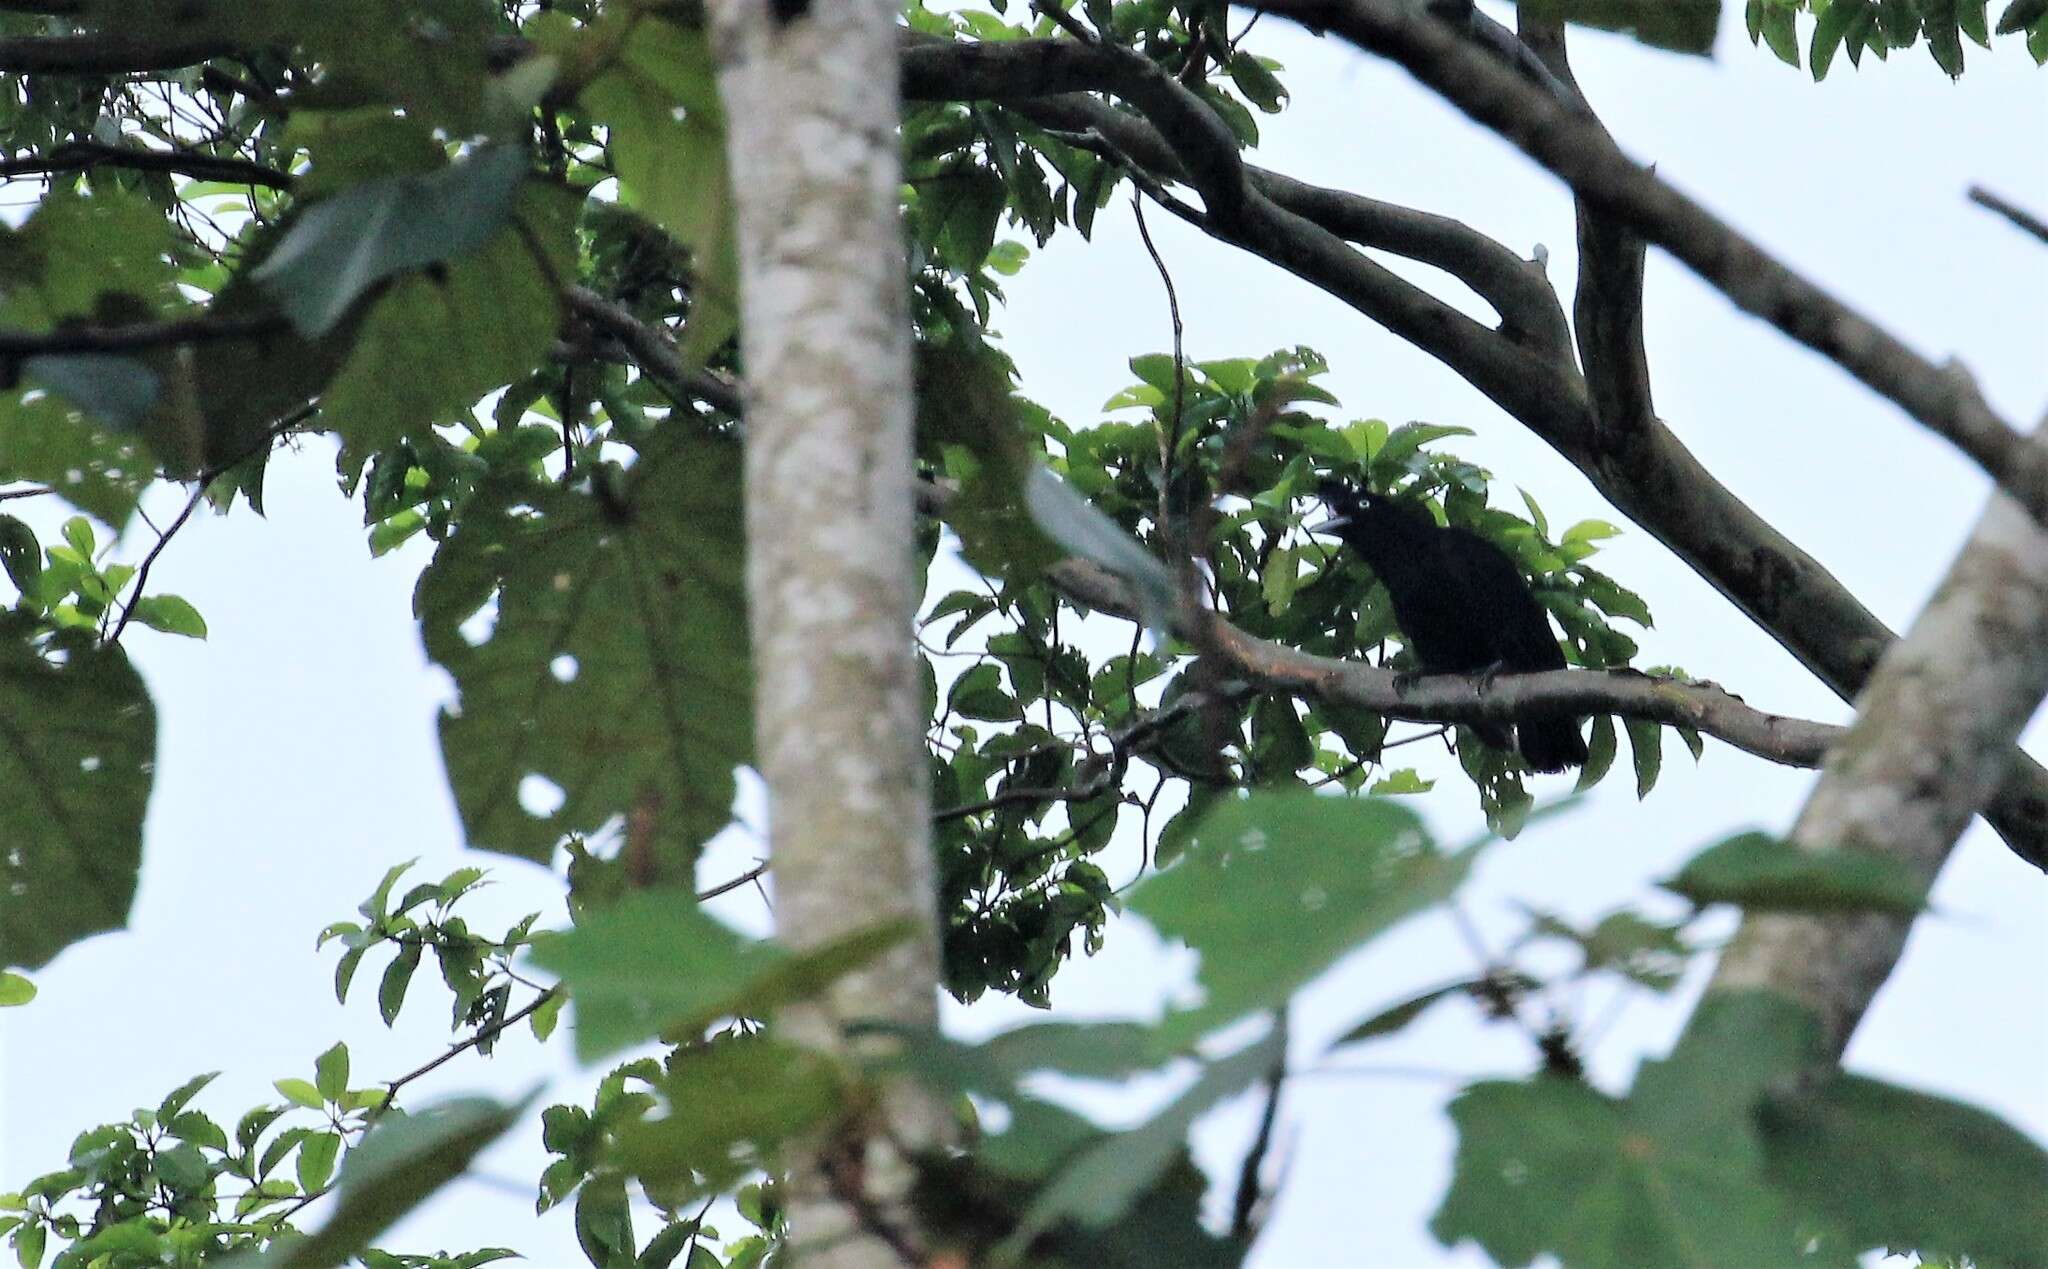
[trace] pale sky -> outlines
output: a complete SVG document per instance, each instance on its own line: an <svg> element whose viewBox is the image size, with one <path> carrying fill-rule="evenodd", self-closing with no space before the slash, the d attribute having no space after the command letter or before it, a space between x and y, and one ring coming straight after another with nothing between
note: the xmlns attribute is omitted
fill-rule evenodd
<svg viewBox="0 0 2048 1269"><path fill-rule="evenodd" d="M76 946L34 977L42 993L28 1009L0 1011L0 1190L59 1166L75 1133L148 1104L199 1070L225 1071L198 1104L229 1121L338 1038L351 1043L358 1083L414 1068L446 1043L445 995L425 972L395 1030L374 1017L374 959L345 1010L330 995L334 955L311 950L318 928L351 912L389 864L418 855L421 880L476 862L498 882L467 913L479 929L537 909L562 922L560 883L532 864L466 852L441 774L433 720L448 680L425 663L408 605L425 546L369 559L359 509L333 490L331 447L317 440L272 463L267 518L195 519L158 564L152 583L195 602L214 632L200 644L135 629L126 637L158 703L161 751L132 928ZM1578 37L1575 64L1587 93L1628 150L1928 355L1960 357L2006 417L2031 423L2048 403L2048 251L1964 200L1972 182L2048 211L2048 92L2016 43L1949 84L1921 48L1813 82L1747 45L1733 5L1716 62L1659 54L1611 37ZM1648 345L1660 412L1707 466L1899 629L1931 592L1981 508L1987 484L1973 466L1835 369L1748 318L1652 251ZM1526 1072L1527 1042L1454 1004L1376 1048L1323 1062L1320 1046L1384 1004L1475 967L1449 920L1429 916L1346 961L1307 992L1295 1014L1297 1067L1281 1118L1289 1181L1253 1262L1264 1269L1483 1265L1479 1254L1439 1248L1423 1227L1448 1182L1451 1135L1440 1109L1462 1077ZM1495 470L1503 506L1524 486L1558 524L1600 516L1628 529L1595 563L1646 597L1657 617L1638 664L1676 663L1772 711L1841 721L1848 711L1692 573L1607 507L1578 473L1442 368L1318 293L1155 212L1148 219L1179 285L1190 357L1252 356L1303 343L1328 355L1343 418L1423 419L1475 428L1451 448ZM1971 1101L2048 1138L2048 887L1978 823L1967 834L1906 954L1848 1053L1854 1070ZM1554 180L1380 63L1267 18L1250 43L1285 62L1296 105L1270 119L1257 162L1301 178L1461 217L1524 253L1543 242L1561 287L1574 272L1570 202ZM1519 928L1516 903L1589 919L1623 904L1674 913L1646 885L1728 831L1787 827L1814 779L1710 743L1702 764L1668 742L1663 782L1644 804L1620 770L1581 808L1492 853L1465 904L1495 947ZM1012 303L996 320L1033 396L1078 425L1130 379L1126 359L1170 347L1164 300L1121 199L1100 217L1094 244L1064 237L1006 285ZM542 1163L537 1116L383 1245L402 1252L509 1244L542 1266L580 1265L567 1209L531 1219L532 1183ZM1056 1014L1141 1017L1185 983L1190 963L1133 918L1112 927L1106 951L1055 980ZM421 1084L412 1102L484 1088L512 1094L550 1077L547 1100L585 1100L596 1072L577 1073L566 1049L510 1036L492 1061L459 1060ZM1693 1002L1637 1000L1616 1013L1596 990L1579 1016L1605 1025L1591 1054L1596 1082L1622 1089L1640 1060L1664 1053ZM1257 1108L1247 1099L1218 1111L1197 1129L1198 1156L1228 1188ZM1414 804L1447 841L1478 827L1476 797L1454 774ZM950 1026L975 1036L1038 1014L1004 1000L949 1011ZM1142 1115L1164 1083L1085 1096L1118 1122ZM745 869L758 845L733 833L706 860L707 885ZM761 930L760 901L741 891L714 909ZM183 499L163 489L148 504L161 522ZM138 525L122 557L140 556L151 536ZM1126 879L1129 855L1112 847L1111 877Z"/></svg>

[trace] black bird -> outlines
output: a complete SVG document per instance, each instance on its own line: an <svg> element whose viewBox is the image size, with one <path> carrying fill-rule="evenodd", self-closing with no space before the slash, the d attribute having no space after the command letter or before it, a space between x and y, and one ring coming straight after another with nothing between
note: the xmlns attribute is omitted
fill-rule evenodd
<svg viewBox="0 0 2048 1269"><path fill-rule="evenodd" d="M1309 528L1310 533L1334 533L1363 558L1387 589L1397 622L1423 673L1485 674L1563 669L1567 665L1543 609L1510 556L1486 538L1462 527L1442 527L1420 502L1356 491L1333 483L1322 486L1321 496L1334 517ZM1588 753L1575 718L1559 717L1522 722L1516 736L1523 759L1535 771L1554 772L1585 763ZM1505 728L1482 723L1471 728L1489 747L1506 748L1512 743Z"/></svg>

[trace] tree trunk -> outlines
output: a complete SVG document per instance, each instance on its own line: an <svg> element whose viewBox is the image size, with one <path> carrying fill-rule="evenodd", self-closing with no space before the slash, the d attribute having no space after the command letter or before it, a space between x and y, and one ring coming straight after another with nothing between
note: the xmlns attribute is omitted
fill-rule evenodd
<svg viewBox="0 0 2048 1269"><path fill-rule="evenodd" d="M838 981L824 1003L779 1019L783 1034L807 1045L844 1050L844 1026L859 1020L930 1027L935 1021L938 966L921 689L910 633L919 587L913 546L912 413L906 274L900 232L895 5L888 0L718 0L711 8L738 222L746 392L748 587L754 650L759 767L768 787L776 923L783 942L802 948L895 918L914 922L917 934L877 962ZM791 1245L803 1265L845 1268L904 1264L919 1244L904 1207L912 1172L903 1152L933 1145L944 1117L929 1100L904 1087L886 1094L879 1112L818 1142L791 1164Z"/></svg>
<svg viewBox="0 0 2048 1269"><path fill-rule="evenodd" d="M1990 798L2010 764L2010 748L2048 690L2048 532L2012 499L1995 491L1986 513L1938 591L1904 638L1887 650L1858 702L1858 715L1847 736L1830 752L1821 778L1792 831L1790 840L1802 849L1847 848L1874 851L1901 862L1929 888L1972 814ZM1903 950L1911 921L1892 915L1817 916L1760 914L1746 918L1710 984L1710 993L1760 989L1789 998L1819 1021L1823 1055L1836 1060ZM2048 425L2030 443L2048 452Z"/></svg>

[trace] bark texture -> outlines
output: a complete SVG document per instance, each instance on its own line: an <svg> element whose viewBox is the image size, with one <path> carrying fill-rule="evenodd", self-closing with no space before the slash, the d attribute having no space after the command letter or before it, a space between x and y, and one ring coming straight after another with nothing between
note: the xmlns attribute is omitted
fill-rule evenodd
<svg viewBox="0 0 2048 1269"><path fill-rule="evenodd" d="M1997 494L1943 584L1906 636L1885 652L1859 702L1859 715L1843 741L1829 752L1822 777L1791 833L1802 849L1848 848L1875 851L1900 861L1930 887L1971 815L1989 798L2008 766L2009 748L2048 691L2048 532L2009 496ZM1837 1059L1903 950L1911 921L1887 914L1832 917L1758 915L1745 920L1709 987L1712 991L1767 990L1790 998L1818 1018L1826 1054ZM2048 454L2048 430L2031 442Z"/></svg>
<svg viewBox="0 0 2048 1269"><path fill-rule="evenodd" d="M781 1019L785 1035L812 1046L843 1048L846 1024L868 1020L925 1027L935 1022L938 973L920 685L910 630L918 590L913 545L911 382L904 255L898 223L897 84L893 4L886 0L825 0L805 6L759 0L722 0L710 7L736 199L742 282L742 345L746 363L748 588L754 645L759 766L767 784L778 933L787 944L806 947L891 919L912 921L918 934L870 967L839 980L825 1003ZM901 1089L793 1162L790 1210L793 1250L803 1265L847 1269L905 1263L916 1240L903 1211L911 1174L904 1151L932 1144L942 1117L912 1090Z"/></svg>

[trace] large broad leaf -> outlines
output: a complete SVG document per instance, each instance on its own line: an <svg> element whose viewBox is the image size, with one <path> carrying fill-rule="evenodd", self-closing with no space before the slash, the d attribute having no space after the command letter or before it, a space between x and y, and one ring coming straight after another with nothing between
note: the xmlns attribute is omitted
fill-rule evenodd
<svg viewBox="0 0 2048 1269"><path fill-rule="evenodd" d="M313 338L328 332L368 289L387 278L474 251L509 221L528 161L520 146L491 146L438 172L389 176L356 184L306 209L254 276L305 337Z"/></svg>
<svg viewBox="0 0 2048 1269"><path fill-rule="evenodd" d="M673 1028L688 1031L725 1016L764 1016L776 1007L815 995L839 975L865 963L910 933L900 924L857 933L799 954L739 934L699 910L689 889L641 891L583 919L576 929L537 939L532 954L536 963L558 975L573 1001L577 1055L590 1061Z"/></svg>
<svg viewBox="0 0 2048 1269"><path fill-rule="evenodd" d="M1208 1064L1194 1084L1160 1112L1136 1128L1103 1139L1075 1156L1036 1197L1012 1244L1020 1249L1032 1236L1070 1219L1090 1229L1110 1225L1180 1155L1189 1129L1200 1115L1266 1076L1284 1054L1285 1024L1277 1020L1264 1038L1227 1057Z"/></svg>
<svg viewBox="0 0 2048 1269"><path fill-rule="evenodd" d="M1431 1223L1432 1232L1447 1245L1473 1239L1501 1266L1526 1266L1548 1252L1566 1264L1637 1269L1703 1269L1707 1266L1795 1264L1797 1241L1784 1212L1752 1172L1690 1150L1685 1137L1653 1138L1632 1123L1627 1107L1575 1081L1546 1075L1528 1083L1488 1082L1469 1087L1449 1108L1460 1138L1452 1188Z"/></svg>
<svg viewBox="0 0 2048 1269"><path fill-rule="evenodd" d="M1682 52L1705 55L1711 53L1720 20L1721 0L1519 0L1519 8L1533 15L1549 18L1562 18L1570 22L1627 33L1645 44Z"/></svg>
<svg viewBox="0 0 2048 1269"><path fill-rule="evenodd" d="M712 1195L737 1184L750 1173L773 1165L765 1152L788 1139L851 1112L861 1101L849 1093L845 1072L825 1054L757 1035L721 1037L705 1045L684 1046L664 1064L662 1084L665 1115L626 1125L619 1131L618 1160L666 1204Z"/></svg>
<svg viewBox="0 0 2048 1269"><path fill-rule="evenodd" d="M751 691L744 601L739 452L732 443L676 435L655 442L615 489L601 496L521 480L485 485L421 579L415 601L429 655L452 674L460 697L441 719L443 756L471 845L546 862L565 833L589 834L635 809L642 876L690 885L695 850L730 819L734 769L751 755ZM562 802L551 810L522 806L521 786L530 776L553 785Z"/></svg>
<svg viewBox="0 0 2048 1269"><path fill-rule="evenodd" d="M1798 1253L1816 1233L1824 1233L1768 1182L1757 1116L1767 1089L1811 1060L1812 1026L1796 1008L1761 992L1708 997L1671 1057L1645 1066L1628 1098L1613 1100L1573 1080L1547 1075L1526 1083L1484 1082L1466 1089L1449 1108L1460 1138L1452 1185L1430 1227L1446 1245L1473 1239L1501 1265L1522 1266L1547 1253L1569 1265L1627 1266L1631 1269L1699 1269L1704 1266L1796 1264L1832 1268L1854 1264L1853 1256Z"/></svg>
<svg viewBox="0 0 2048 1269"><path fill-rule="evenodd" d="M629 31L613 52L608 69L585 87L579 101L594 121L607 127L607 147L625 202L671 232L691 254L690 311L679 350L687 364L702 364L736 331L738 320L738 259L733 220L731 183L725 149L725 124L706 34L633 14ZM568 43L563 50L571 59L614 36L616 31L593 27L581 47Z"/></svg>
<svg viewBox="0 0 2048 1269"><path fill-rule="evenodd" d="M135 893L144 812L152 784L155 729L153 706L141 681L119 648L98 648L81 636L63 635L46 650L37 650L23 621L0 618L0 840L0 964L39 968L71 942L124 925Z"/></svg>
<svg viewBox="0 0 2048 1269"><path fill-rule="evenodd" d="M34 382L12 392L0 392L0 482L28 481L51 487L74 506L117 528L126 524L142 492L155 474L155 463L134 437L121 436L90 416L79 405Z"/></svg>
<svg viewBox="0 0 2048 1269"><path fill-rule="evenodd" d="M0 231L0 276L8 279L0 301L0 325L27 331L46 332L67 321L142 322L186 307L175 288L174 241L162 214L144 198L110 187L87 197L68 189L51 193L18 232ZM135 439L116 430L134 422L157 398L160 375L126 356L52 356L28 358L18 366L22 386L0 395L0 481L31 481L49 485L77 506L116 526L124 523L154 471Z"/></svg>
<svg viewBox="0 0 2048 1269"><path fill-rule="evenodd" d="M1755 911L1848 912L1874 910L1912 917L1925 908L1926 886L1900 861L1865 850L1803 850L1768 834L1748 831L1722 841L1695 856L1664 886L1700 906L1727 902Z"/></svg>
<svg viewBox="0 0 2048 1269"><path fill-rule="evenodd" d="M1170 937L1178 937L1201 954L1199 980L1206 997L1200 1008L1168 1020L1168 1032L1184 1036L1224 1024L1251 1010L1275 1006L1334 961L1408 918L1443 902L1459 886L1474 857L1470 850L1448 857L1433 846L1415 813L1381 799L1274 794L1225 803L1200 824L1184 862L1141 883L1130 895L1129 907Z"/></svg>
<svg viewBox="0 0 2048 1269"><path fill-rule="evenodd" d="M545 356L558 327L557 280L571 275L576 198L561 191L534 187L520 201L513 224L502 227L479 248L433 269L402 278L379 297L362 318L351 352L324 397L322 421L341 432L350 469L405 435L454 420L488 392L527 375Z"/></svg>
<svg viewBox="0 0 2048 1269"><path fill-rule="evenodd" d="M2048 1152L2024 1134L1984 1111L1868 1079L1844 1075L1805 1099L1772 1105L1764 1117L1768 1175L1778 1186L1834 1219L1850 1252L1884 1246L1915 1249L1925 1258L2037 1269L2048 1264Z"/></svg>
<svg viewBox="0 0 2048 1269"><path fill-rule="evenodd" d="M1110 570L1133 587L1145 624L1163 639L1169 631L1176 601L1176 587L1166 565L1050 470L1039 466L1029 472L1024 485L1024 501L1035 523L1059 545Z"/></svg>

